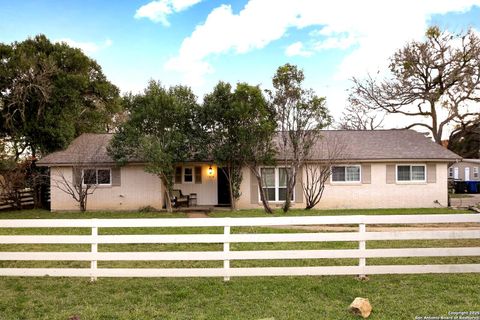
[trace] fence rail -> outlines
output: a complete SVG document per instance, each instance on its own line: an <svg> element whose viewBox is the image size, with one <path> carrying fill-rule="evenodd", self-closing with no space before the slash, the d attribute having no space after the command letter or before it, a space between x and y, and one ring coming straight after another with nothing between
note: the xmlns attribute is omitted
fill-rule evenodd
<svg viewBox="0 0 480 320"><path fill-rule="evenodd" d="M480 215L476 214L448 215L400 215L378 216L334 216L247 218L154 219L32 219L0 220L0 228L91 228L91 235L0 235L0 245L35 244L90 244L90 252L0 252L0 261L90 261L90 268L0 268L0 276L66 276L89 277L93 280L99 277L222 277L226 280L236 276L354 275L378 274L455 273L480 272L480 264L385 265L367 265L368 258L415 257L463 257L480 256L480 247L404 248L367 249L368 241L383 240L480 239L480 224L478 230L446 230L439 227L439 230L399 231L388 231L376 232L367 230L367 226L372 225L400 224L404 225L423 224L480 223ZM197 251L139 252L98 252L102 244L131 244L133 243L178 244L193 243L214 243L223 244L223 251ZM231 250L230 243L240 243L325 242L338 241L358 242L358 249L286 250L257 250L239 251ZM358 265L345 266L291 267L263 267L241 268L231 267L230 261L237 260L344 259L347 258L358 259ZM223 261L223 268L98 268L97 261ZM140 227L223 227L223 233L207 234L189 234L99 235L99 228L138 228ZM231 227L252 227L291 226L310 225L358 225L358 232L239 233L232 233Z"/></svg>
<svg viewBox="0 0 480 320"><path fill-rule="evenodd" d="M33 191L28 188L17 191L16 190L17 194L13 197L8 195L2 194L0 196L0 211L3 210L16 209L16 206L19 205L23 208L33 207L34 203ZM18 203L15 202L18 198Z"/></svg>

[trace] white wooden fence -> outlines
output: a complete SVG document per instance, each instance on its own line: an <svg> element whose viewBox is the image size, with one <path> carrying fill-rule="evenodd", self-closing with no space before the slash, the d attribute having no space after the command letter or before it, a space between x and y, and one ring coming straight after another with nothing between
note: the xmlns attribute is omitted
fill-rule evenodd
<svg viewBox="0 0 480 320"><path fill-rule="evenodd" d="M235 276L289 276L312 275L341 275L443 273L461 273L480 272L480 264L387 265L367 265L367 258L480 256L480 247L418 248L366 249L366 242L372 240L480 239L480 227L476 230L450 230L443 228L431 231L393 231L371 232L365 227L373 224L377 225L398 224L405 225L429 223L441 224L456 223L480 223L480 214L458 214L439 215L331 216L245 218L154 219L34 219L0 220L0 228L91 228L91 235L0 235L0 244L91 244L91 252L0 252L0 261L91 261L91 268L0 268L0 276L71 276L96 278L101 277L222 277L226 280ZM357 241L359 249L230 251L230 243L323 242L330 241ZM129 252L99 252L98 245L107 244L132 244L135 243L177 244L190 243L212 243L223 244L223 251ZM358 265L350 266L277 267L231 268L229 262L233 260L303 259L326 259L358 258ZM97 261L175 261L182 260L223 261L223 268L97 268ZM223 227L225 232L216 234L173 234L121 235L99 235L98 228L127 228L145 227ZM231 233L231 227L287 226L292 225L346 225L358 225L358 232L240 233Z"/></svg>

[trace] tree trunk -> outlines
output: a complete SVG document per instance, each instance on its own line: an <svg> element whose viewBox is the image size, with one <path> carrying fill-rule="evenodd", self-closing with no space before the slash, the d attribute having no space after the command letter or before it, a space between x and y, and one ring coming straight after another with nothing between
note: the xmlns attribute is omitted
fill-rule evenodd
<svg viewBox="0 0 480 320"><path fill-rule="evenodd" d="M222 167L222 169L221 169L224 173L227 179L229 187L230 208L232 211L235 210L236 210L236 199L234 198L233 183L232 179L233 177L233 170L231 166L227 166L229 167Z"/></svg>
<svg viewBox="0 0 480 320"><path fill-rule="evenodd" d="M291 198L294 191L295 186L296 182L296 174L297 170L292 167L291 170L286 170L287 179L286 198L283 206L282 207L283 213L287 213L291 207Z"/></svg>
<svg viewBox="0 0 480 320"><path fill-rule="evenodd" d="M269 214L273 214L273 211L270 206L265 196L265 194L263 188L260 188L260 195L261 201L263 205L265 212ZM258 178L257 179L258 181Z"/></svg>
<svg viewBox="0 0 480 320"><path fill-rule="evenodd" d="M165 194L166 200L165 198L166 204L166 209L169 213L173 212L172 203L172 196L170 188L168 187L169 185L167 181L165 176L161 175L160 178L165 189Z"/></svg>
<svg viewBox="0 0 480 320"><path fill-rule="evenodd" d="M232 185L231 179L229 179L229 190L230 200L231 202L230 207L232 211L236 210L236 199L234 197Z"/></svg>
<svg viewBox="0 0 480 320"><path fill-rule="evenodd" d="M254 174L257 180L258 186L259 186L260 196L261 201L263 206L266 213L273 214L273 210L271 209L267 200L264 193L262 180L260 175L256 169L255 167L250 167L250 169Z"/></svg>
<svg viewBox="0 0 480 320"><path fill-rule="evenodd" d="M81 212L85 212L86 211L87 201L86 195L80 195L80 200L79 204L80 206L80 210Z"/></svg>
<svg viewBox="0 0 480 320"><path fill-rule="evenodd" d="M167 212L171 213L173 212L172 201L172 197L168 189L166 188L165 192L166 202L166 208Z"/></svg>
<svg viewBox="0 0 480 320"><path fill-rule="evenodd" d="M286 193L286 198L284 203L282 207L283 212L286 213L288 212L291 207L291 194L292 194L289 186L287 184Z"/></svg>

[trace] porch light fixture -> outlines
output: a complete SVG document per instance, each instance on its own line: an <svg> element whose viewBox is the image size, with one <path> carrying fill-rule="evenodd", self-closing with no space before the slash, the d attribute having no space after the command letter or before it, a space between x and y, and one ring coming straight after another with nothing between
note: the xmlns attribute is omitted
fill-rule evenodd
<svg viewBox="0 0 480 320"><path fill-rule="evenodd" d="M213 176L213 172L214 174L212 166L210 165L207 172L208 176Z"/></svg>

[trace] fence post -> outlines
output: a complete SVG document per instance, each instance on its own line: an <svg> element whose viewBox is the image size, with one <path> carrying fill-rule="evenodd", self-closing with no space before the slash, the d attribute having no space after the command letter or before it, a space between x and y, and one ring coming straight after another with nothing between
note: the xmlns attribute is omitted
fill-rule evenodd
<svg viewBox="0 0 480 320"><path fill-rule="evenodd" d="M97 280L96 272L97 268L97 260L91 260L91 269L92 273L91 280L93 282ZM92 238L98 236L98 228L96 223L96 219L92 219L92 220L94 224L92 227L92 233L91 231ZM96 242L92 242L91 245L91 253L97 253L98 251L98 245Z"/></svg>
<svg viewBox="0 0 480 320"><path fill-rule="evenodd" d="M363 272L357 276L361 279L362 279L366 277L366 276L364 273L364 268L366 265L366 258L364 257L360 257L359 260L359 266L362 271ZM366 227L365 223L360 223L359 226L359 233L361 237L365 235L366 231ZM365 251L366 249L366 241L364 240L359 240L359 250L361 251Z"/></svg>
<svg viewBox="0 0 480 320"><path fill-rule="evenodd" d="M228 242L224 242L223 245L223 251L226 256L230 251L230 243ZM224 260L224 269L226 270L230 269L230 261L228 257L225 257ZM230 227L231 226L227 225L225 226L224 227L224 235L226 236L230 235ZM224 281L229 281L230 279L230 277L229 276L225 276L224 279Z"/></svg>

